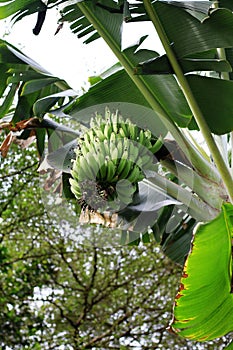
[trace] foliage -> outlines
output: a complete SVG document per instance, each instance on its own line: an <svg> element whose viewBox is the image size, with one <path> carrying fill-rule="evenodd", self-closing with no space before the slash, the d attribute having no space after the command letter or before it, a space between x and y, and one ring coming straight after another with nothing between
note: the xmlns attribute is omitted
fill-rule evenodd
<svg viewBox="0 0 233 350"><path fill-rule="evenodd" d="M139 245L139 241L149 242L154 236L171 258L182 264L189 250L193 228L197 222L204 221L204 225L194 230L193 246L186 260L181 287L176 299L172 329L183 336L201 341L225 334L232 330L227 321L210 317L209 323L205 322L206 310L211 314L218 311L222 318L232 309L231 286L232 265L231 246L233 189L232 176L232 131L233 127L232 110L232 39L233 13L228 1L220 2L218 7L210 1L192 2L181 1L173 2L139 0L134 3L126 1L76 1L71 3L64 1L61 20L70 22L72 31L89 43L102 36L121 63L95 79L95 83L83 96L78 96L62 81L50 75L8 43L2 41L0 46L1 62L0 68L4 78L1 84L3 127L10 131L1 147L2 155L6 155L13 140L13 132L22 131L19 137L26 139L35 134L41 158L45 147L45 134L49 136L47 161L63 172L62 179L64 187L63 193L68 199L73 198L69 189L69 176L76 176L75 169L70 173L74 151L85 138L85 132L89 128L92 109L101 104L100 109L110 103L114 109L129 103L131 119L139 124L142 109L150 110L138 127L150 130L155 137L163 139L163 146L153 154L157 160L150 169L143 169L145 178L138 183L137 193L133 194L132 201L123 210L117 211L119 221L115 226L123 229L121 241ZM157 52L140 48L145 38L139 38L138 44L121 50L122 34L121 28L124 22L137 22L141 26L145 20L152 22L165 50L165 55L160 56ZM44 117L49 112L54 115L73 117L82 125L81 134L63 126L59 126ZM13 14L21 18L28 13L24 11L28 1L15 1L7 11L7 5L0 6L0 17L4 18ZM34 1L29 13L38 11L38 19L43 15L36 34L40 31L45 15L45 8L41 8L41 1ZM205 152L193 138L190 130L199 130L210 152ZM222 281L225 286L214 304L214 280ZM80 217L87 215L89 224L92 216L79 202ZM213 267L218 265L217 247L221 240L221 262L217 271ZM202 273L201 286L196 282L201 270L210 270L210 277ZM210 243L213 262L209 261L205 242ZM61 2L50 1L46 9ZM160 193L163 197L158 205L156 197ZM165 136L167 131L174 138L168 140ZM190 301L194 299L195 307L190 310ZM220 241L215 231L223 232ZM171 232L166 228L173 223ZM88 112L80 113L85 108L89 108ZM194 258L199 255L201 263ZM12 110L13 100L16 106ZM137 109L130 108L136 104ZM109 173L112 169L107 165ZM174 215L178 222L173 221ZM206 296L213 295L212 299Z"/></svg>

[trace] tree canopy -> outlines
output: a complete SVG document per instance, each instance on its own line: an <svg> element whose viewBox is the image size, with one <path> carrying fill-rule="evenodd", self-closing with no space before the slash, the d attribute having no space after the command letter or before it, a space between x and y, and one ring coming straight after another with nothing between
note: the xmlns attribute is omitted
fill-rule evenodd
<svg viewBox="0 0 233 350"><path fill-rule="evenodd" d="M98 247L94 244L81 245L76 241L74 236L65 230L63 232L45 211L41 201L41 191L37 169L38 159L33 146L23 151L13 144L9 154L1 163L0 175L2 183L0 202L1 218L1 243L0 247L1 285L0 301L1 337L1 349L59 349L65 346L69 349L132 349L136 348L147 349L155 348L194 349L221 349L228 339L221 340L201 346L196 343L190 343L167 332L167 327L171 318L171 309L181 271L179 267L161 253L157 244L147 244L139 246ZM97 229L93 226L93 232Z"/></svg>

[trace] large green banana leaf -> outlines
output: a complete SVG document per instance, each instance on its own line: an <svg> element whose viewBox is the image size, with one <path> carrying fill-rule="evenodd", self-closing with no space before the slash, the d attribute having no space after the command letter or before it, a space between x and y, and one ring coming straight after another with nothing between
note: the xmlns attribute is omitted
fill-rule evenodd
<svg viewBox="0 0 233 350"><path fill-rule="evenodd" d="M220 337L232 331L233 331L233 305L232 282L232 244L231 244L233 229L233 206L227 203L222 206L222 210L219 216L209 223L197 225L195 232L191 250L185 264L179 290L175 300L174 313L174 319L171 326L171 330L184 337L194 340L205 341Z"/></svg>

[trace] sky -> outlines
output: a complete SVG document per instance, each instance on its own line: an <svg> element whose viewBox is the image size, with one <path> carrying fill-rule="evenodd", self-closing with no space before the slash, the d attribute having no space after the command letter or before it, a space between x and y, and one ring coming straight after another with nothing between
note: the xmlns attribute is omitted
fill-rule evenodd
<svg viewBox="0 0 233 350"><path fill-rule="evenodd" d="M101 71L116 62L116 59L104 42L100 40L90 45L84 45L71 31L67 22L56 36L54 34L58 26L57 22L60 14L54 9L47 12L46 19L39 35L35 36L32 32L36 22L37 14L29 16L12 26L9 19L5 21L0 21L0 35L1 39L6 31L10 33L3 38L17 47L27 55L34 60L51 73L58 77L63 78L75 89L80 89L81 85L86 83L88 76L98 73L99 68Z"/></svg>
<svg viewBox="0 0 233 350"><path fill-rule="evenodd" d="M67 22L56 36L54 34L58 26L57 22L60 16L56 8L47 11L46 19L39 35L35 36L32 31L36 23L37 13L25 18L12 26L9 19L0 21L0 38L3 38L11 43L37 62L48 71L54 75L64 79L70 84L73 89L78 90L88 85L87 82L89 76L99 74L118 61L117 59L101 38L92 43L87 45L82 43L82 40L77 38L71 31ZM154 32L149 24L134 24L124 24L124 47L133 44L138 40L139 36ZM151 35L144 44L150 49L155 42L157 51L161 52L161 46L157 38Z"/></svg>

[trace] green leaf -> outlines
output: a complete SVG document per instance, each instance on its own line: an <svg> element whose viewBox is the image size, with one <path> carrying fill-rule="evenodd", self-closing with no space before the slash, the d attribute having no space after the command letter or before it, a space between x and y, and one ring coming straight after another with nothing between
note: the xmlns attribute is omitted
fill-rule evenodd
<svg viewBox="0 0 233 350"><path fill-rule="evenodd" d="M189 1L183 0L185 1L179 1L175 0L175 1L170 0L166 1L166 0L162 2L168 3L175 6L183 8L186 10L190 10L194 12L202 13L206 15L208 15L210 8L214 3L214 1L204 1L200 0L196 1L188 0Z"/></svg>
<svg viewBox="0 0 233 350"><path fill-rule="evenodd" d="M43 116L46 112L50 111L52 113L59 115L59 110L51 111L50 110L50 108L54 106L59 100L64 98L66 97L70 97L72 98L77 96L77 94L74 90L70 89L67 89L67 90L53 94L49 94L40 98L38 98L35 102L33 106L33 111L35 115L39 116Z"/></svg>
<svg viewBox="0 0 233 350"><path fill-rule="evenodd" d="M41 74L33 70L25 71L26 70L22 69L26 67L21 68L21 69L17 67L18 68L12 68L8 69L8 73L11 74L9 78L8 79L8 83L13 83L32 80L33 79L39 79L41 78ZM51 78L51 76L48 76L48 78Z"/></svg>
<svg viewBox="0 0 233 350"><path fill-rule="evenodd" d="M37 0L12 0L10 1L6 0L2 0L4 1L0 1L1 2L7 2L7 4L5 5L0 6L0 19L3 19L12 15L15 15L16 20L20 19L25 16L45 9L46 8L45 4L41 1Z"/></svg>
<svg viewBox="0 0 233 350"><path fill-rule="evenodd" d="M192 15L200 17L200 15L208 15L210 9L214 2L212 1L200 1L202 0L194 1L185 1L187 0L182 1L162 0L161 2L166 4L170 4L179 8L189 11ZM145 12L144 5L142 1L137 1L141 3L137 4L134 4L132 10L131 8L131 13L135 15L130 18L132 19L128 22L143 21L144 21L149 19L146 13Z"/></svg>
<svg viewBox="0 0 233 350"><path fill-rule="evenodd" d="M232 29L233 23L233 13L227 9L217 9L212 11L208 17L206 17L204 21L200 21L182 8L165 3L157 0L153 5L159 17L163 27L169 39L170 43L174 45L174 50L178 57L184 57L192 54L209 50L214 48L225 47L232 47L233 45ZM136 17L135 20L136 21L141 19ZM147 19L147 16L142 19Z"/></svg>
<svg viewBox="0 0 233 350"><path fill-rule="evenodd" d="M226 349L229 350L233 350L233 340L228 346L223 349L226 350Z"/></svg>
<svg viewBox="0 0 233 350"><path fill-rule="evenodd" d="M18 68L17 64L21 64L28 65L36 71L42 74L52 76L51 74L36 62L32 59L24 54L19 50L15 47L9 43L3 40L0 40L0 63L5 63L10 64L10 68L14 68L14 63Z"/></svg>
<svg viewBox="0 0 233 350"><path fill-rule="evenodd" d="M227 72L231 72L232 68L228 61L218 59L186 58L178 60L178 61L184 73L192 72L197 71L206 71ZM166 55L154 58L145 62L139 63L135 70L136 74L174 74L173 70Z"/></svg>
<svg viewBox="0 0 233 350"><path fill-rule="evenodd" d="M150 107L146 100L125 71L121 70L101 81L90 88L88 92L80 97L69 107L64 109L64 113L68 114L75 118L79 118L82 109L101 104L110 105L108 104L113 102L124 103L131 103L139 106L139 111L141 106L149 108ZM148 83L156 94L158 98L178 125L182 127L186 127L191 123L192 117L191 113L188 108L186 103L183 99L183 96L174 78L168 75L166 76L148 76ZM157 124L156 112L154 112L155 119L153 124ZM154 128L151 124L149 128ZM176 107L174 110L174 104Z"/></svg>
<svg viewBox="0 0 233 350"><path fill-rule="evenodd" d="M186 258L189 252L192 238L193 234L193 229L196 222L195 219L181 213L179 209L176 206L173 210L172 214L169 218L169 220L165 221L167 232L164 232L162 239L161 245L164 252L168 257L177 263L183 266Z"/></svg>
<svg viewBox="0 0 233 350"><path fill-rule="evenodd" d="M96 30L92 23L84 16L82 11L78 4L70 5L65 7L62 11L62 16L61 21L67 21L71 23L70 27L74 34L77 34L78 38L86 37L89 33L90 35L85 39L84 43L89 43L99 38L100 34ZM98 11L98 17L105 21L104 26L107 26L114 40L119 43L121 36L121 31L119 25L119 21L122 22L123 18L123 14L115 13L114 12L114 16L109 16L109 12L102 8L97 6L100 4L95 4L95 2L89 1L85 1L93 13L94 12ZM109 0L104 0L104 6L108 6L111 9L115 10L119 10L120 8L116 2ZM77 1L82 3L83 1Z"/></svg>
<svg viewBox="0 0 233 350"><path fill-rule="evenodd" d="M183 337L200 341L207 341L224 335L233 330L233 295L231 291L232 265L232 247L231 243L233 218L233 206L226 202L222 207L221 213L212 221L206 224L201 224L197 226L195 232L191 250L185 264L179 290L175 300L174 313L174 319L171 326L171 330Z"/></svg>
<svg viewBox="0 0 233 350"><path fill-rule="evenodd" d="M70 89L67 83L52 75L38 64L6 41L0 40L0 70L2 78L0 84L0 89L1 95L10 88L3 101L1 114L3 117L9 108L9 103L15 99L16 103L15 112L13 118L13 122L15 122L35 116L34 107L34 103L38 102L40 107L38 110L38 116L43 116L49 109L55 105L61 96L51 97L50 101L43 101L43 98L62 91Z"/></svg>
<svg viewBox="0 0 233 350"><path fill-rule="evenodd" d="M202 111L206 121L211 131L212 132L219 135L227 133L233 131L233 117L232 119L233 109L232 99L233 93L233 82L220 79L210 78L201 76L193 75L188 75L187 79L198 104Z"/></svg>
<svg viewBox="0 0 233 350"><path fill-rule="evenodd" d="M38 152L41 158L43 156L45 144L45 138L46 134L45 129L36 129L35 131L36 135L37 147Z"/></svg>
<svg viewBox="0 0 233 350"><path fill-rule="evenodd" d="M12 105L14 98L16 92L18 88L18 85L16 84L12 84L10 87L10 89L1 106L0 107L0 118L4 117L8 112Z"/></svg>
<svg viewBox="0 0 233 350"><path fill-rule="evenodd" d="M25 83L22 89L21 95L26 95L42 89L44 87L52 84L55 83L61 79L55 77L47 78L43 77L45 78L39 79L33 79L28 82Z"/></svg>

